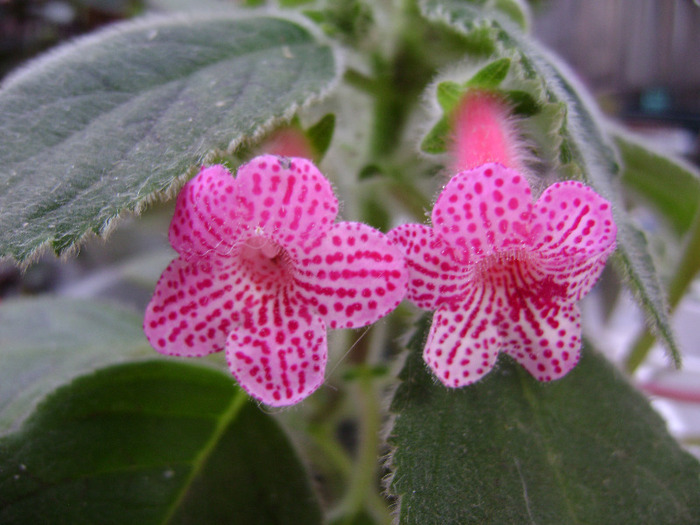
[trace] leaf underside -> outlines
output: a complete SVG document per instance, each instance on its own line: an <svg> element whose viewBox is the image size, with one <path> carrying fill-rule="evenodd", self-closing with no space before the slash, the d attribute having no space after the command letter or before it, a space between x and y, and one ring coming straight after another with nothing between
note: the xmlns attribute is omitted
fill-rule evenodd
<svg viewBox="0 0 700 525"><path fill-rule="evenodd" d="M245 18L235 11L223 11L215 14L149 18L116 26L57 49L6 80L0 92L0 255L24 262L40 248L48 245L58 254L74 246L88 231L104 235L111 221L126 211L138 211L153 199L175 191L189 171L201 164L213 150L227 149L262 132L273 120L290 116L290 112L328 90L337 79L333 50L318 43L309 31L294 22L268 17Z"/></svg>
<svg viewBox="0 0 700 525"><path fill-rule="evenodd" d="M633 389L603 357L585 347L580 364L563 379L549 384L538 382L512 360L502 355L496 369L476 384L460 389L449 389L436 382L420 357L427 327L426 323L413 341L392 406L396 417L390 441L396 448L391 461L395 470L391 487L400 498L400 524L535 523L539 524L586 523L689 524L700 521L700 465L668 435L663 422L640 394Z"/></svg>

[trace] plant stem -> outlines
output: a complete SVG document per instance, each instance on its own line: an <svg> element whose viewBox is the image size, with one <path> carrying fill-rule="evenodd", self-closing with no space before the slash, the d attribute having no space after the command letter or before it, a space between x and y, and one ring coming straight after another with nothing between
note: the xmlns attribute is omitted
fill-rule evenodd
<svg viewBox="0 0 700 525"><path fill-rule="evenodd" d="M376 379L370 371L371 366L376 360L376 356L372 349L372 342L382 340L376 335L382 335L373 327L356 338L352 355L357 359L369 366L360 372L351 385L350 396L358 410L358 450L346 493L336 512L340 517L334 524L341 525L350 525L364 511L371 512L381 523L391 523L391 516L386 504L377 491L377 477L382 417L380 406L378 389L375 383Z"/></svg>

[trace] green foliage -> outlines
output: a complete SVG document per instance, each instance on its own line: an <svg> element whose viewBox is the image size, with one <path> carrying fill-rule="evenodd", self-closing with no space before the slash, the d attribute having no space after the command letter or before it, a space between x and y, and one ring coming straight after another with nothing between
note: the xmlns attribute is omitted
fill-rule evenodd
<svg viewBox="0 0 700 525"><path fill-rule="evenodd" d="M466 87L474 88L495 89L505 80L510 68L510 58L502 58L492 62L478 71L466 84Z"/></svg>
<svg viewBox="0 0 700 525"><path fill-rule="evenodd" d="M142 317L131 312L100 303L62 298L43 298L6 301L0 304L0 435L17 427L35 407L37 403L53 390L78 376L111 364L148 357L154 357L154 353L146 341L141 328Z"/></svg>
<svg viewBox="0 0 700 525"><path fill-rule="evenodd" d="M620 132L615 137L621 156L623 165L623 184L637 193L657 211L674 229L682 240L683 248L667 287L668 304L672 310L676 307L700 270L700 215L697 210L700 200L700 176L697 169L681 161L667 157L629 136ZM644 361L654 342L654 338L648 331L639 337L627 358L628 370L633 371Z"/></svg>
<svg viewBox="0 0 700 525"><path fill-rule="evenodd" d="M242 16L240 12L226 11L214 15L148 18L112 28L66 46L30 64L3 84L0 96L0 254L25 262L40 248L48 244L57 254L71 248L88 232L106 233L111 221L127 211L137 211L153 199L175 191L185 175L216 149L231 149L243 139L255 136L276 120L329 89L337 77L332 49L320 44L302 25L277 18Z"/></svg>
<svg viewBox="0 0 700 525"><path fill-rule="evenodd" d="M623 183L640 194L661 213L664 218L681 234L687 232L697 214L700 201L700 175L696 169L682 162L674 160L645 146L644 144L628 135L620 133L615 136L615 141L621 156L623 169L622 174Z"/></svg>
<svg viewBox="0 0 700 525"><path fill-rule="evenodd" d="M365 0L324 0L322 9L310 9L304 13L316 23L328 34L350 45L361 45L374 23L372 10Z"/></svg>
<svg viewBox="0 0 700 525"><path fill-rule="evenodd" d="M446 81L448 82L441 82L436 89L436 98L438 103L445 113L448 113L455 109L464 93L465 92L464 88L455 82Z"/></svg>
<svg viewBox="0 0 700 525"><path fill-rule="evenodd" d="M527 30L529 25L529 9L526 2L517 0L419 0L422 9L432 12L439 16L449 16L452 9L456 6L463 13L462 20L464 27L470 30L475 29L482 20L498 20L503 23L510 24L522 30Z"/></svg>
<svg viewBox="0 0 700 525"><path fill-rule="evenodd" d="M433 127L424 138L420 146L421 150L430 154L440 154L447 151L449 144L449 138L451 130L450 120L447 115L441 118Z"/></svg>
<svg viewBox="0 0 700 525"><path fill-rule="evenodd" d="M425 0L420 3L423 14L429 19L441 23L461 33L491 39L495 56L510 59L509 85L502 89L528 93L539 108L538 113L527 124L528 130L535 140L538 157L556 171L561 179L578 179L584 181L612 203L618 229L616 257L620 268L641 305L649 317L652 329L664 342L674 363L680 365L680 353L671 328L666 301L643 234L635 227L626 213L621 195L613 180L619 170L613 142L607 135L603 125L583 91L577 87L565 67L512 26L503 23L496 17L488 18L485 13L471 6L469 2L454 0ZM429 147L437 144L431 131ZM438 126L445 125L439 120Z"/></svg>
<svg viewBox="0 0 700 525"><path fill-rule="evenodd" d="M321 524L321 514L303 468L283 433L272 419L248 401L247 396L235 387L229 375L209 369L172 362L159 361L118 365L78 379L52 394L24 424L20 431L0 439L0 522L7 524L48 523L56 524L97 523L179 524L224 523L268 524L273 523Z"/></svg>
<svg viewBox="0 0 700 525"><path fill-rule="evenodd" d="M425 525L443 523L594 523L691 524L700 519L700 464L669 436L661 419L607 361L587 346L577 367L564 379L548 384L538 382L512 360L502 356L496 369L478 383L462 389L447 389L433 378L421 357L427 322L413 339L391 410L397 415L389 441L394 445L392 490L401 498L399 523Z"/></svg>
<svg viewBox="0 0 700 525"><path fill-rule="evenodd" d="M612 202L619 230L617 262L677 363L679 358L667 316L665 300L643 234L633 226L625 210L619 182L646 198L673 227L686 247L669 287L671 306L681 299L700 266L700 179L696 171L639 145L604 122L566 68L525 35L530 13L522 0L421 0L409 2L281 0L276 2L246 1L238 4L299 9L307 19L288 11L273 16L246 9L148 18L114 27L56 50L7 79L0 87L0 255L28 264L42 247L61 253L75 249L86 234L106 234L117 217L140 211L154 199L169 198L202 163L218 160L234 167L285 125L303 132L317 162L324 156L339 125L332 151L323 168L340 190L345 213L385 231L409 214L423 220L441 180L441 160L418 158L411 148L415 110L427 89L441 113L420 146L425 153L440 154L448 150L452 113L468 89L490 90L510 103L533 156L560 179L580 179ZM321 523L388 523L386 503L378 494L377 459L382 412L377 393L391 376L386 358L395 351L396 326L405 326L408 309L379 327L353 335L349 355L328 366L333 385L280 417L306 434L317 467L317 478L332 477L323 495L338 505L323 517L304 468L283 431L236 387L230 374L162 358L149 347L141 330L142 316L106 304L57 298L0 302L0 523ZM541 385L506 356L482 382L457 390L446 389L433 378L421 359L426 323L414 338L391 409L394 416L391 490L397 495L400 523L696 523L700 518L700 466L669 437L659 417L601 356L586 346L580 364L564 380ZM329 42L341 42L351 68L344 73ZM181 9L186 1L159 0L152 5Z"/></svg>
<svg viewBox="0 0 700 525"><path fill-rule="evenodd" d="M330 145L334 133L335 125L335 114L326 114L317 122L305 131L305 133L318 159L322 159Z"/></svg>

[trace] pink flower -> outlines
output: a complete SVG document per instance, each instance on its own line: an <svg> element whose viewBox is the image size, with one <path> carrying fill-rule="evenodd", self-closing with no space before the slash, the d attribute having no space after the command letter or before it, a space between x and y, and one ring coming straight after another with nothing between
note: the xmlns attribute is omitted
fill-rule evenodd
<svg viewBox="0 0 700 525"><path fill-rule="evenodd" d="M248 394L268 405L281 406L298 403L322 384L327 357L327 328L352 328L371 324L394 309L405 295L407 273L402 255L383 234L361 223L334 221L339 207L329 183L309 160L264 155L239 168L236 179L222 166L206 167L181 190L169 233L170 242L179 255L162 274L145 315L144 329L150 343L161 353L179 356L200 356L225 349L230 370Z"/></svg>
<svg viewBox="0 0 700 525"><path fill-rule="evenodd" d="M387 234L405 253L409 270L408 298L422 309L436 310L424 351L424 359L442 383L452 388L476 382L494 366L499 352L505 352L514 358L539 380L548 381L562 377L574 367L579 358L581 342L580 316L576 302L590 291L600 274L607 258L614 251L616 231L609 203L583 184L572 181L556 183L545 190L533 205L529 185L521 174L500 164L490 163L458 174L448 183L437 200L432 213L433 228L418 224L401 225Z"/></svg>

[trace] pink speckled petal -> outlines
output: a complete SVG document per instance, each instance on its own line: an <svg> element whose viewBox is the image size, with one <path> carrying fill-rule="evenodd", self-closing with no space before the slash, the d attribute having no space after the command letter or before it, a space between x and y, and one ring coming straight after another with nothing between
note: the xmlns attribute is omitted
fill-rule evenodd
<svg viewBox="0 0 700 525"><path fill-rule="evenodd" d="M313 248L297 267L296 283L300 292L331 328L348 328L364 326L371 324L395 309L405 296L408 273L403 256L384 234L362 223L350 222L341 222L334 225L321 241L320 245Z"/></svg>
<svg viewBox="0 0 700 525"><path fill-rule="evenodd" d="M529 304L528 314L524 315L521 323L514 324L504 339L504 351L513 357L532 375L540 381L548 381L561 378L574 368L580 358L581 337L580 313L576 303L566 303L544 312L538 309L538 305Z"/></svg>
<svg viewBox="0 0 700 525"><path fill-rule="evenodd" d="M193 257L214 253L226 255L237 240L234 230L235 179L223 165L202 168L199 174L188 182L179 193L169 231L169 240L174 249L182 256L189 259Z"/></svg>
<svg viewBox="0 0 700 525"><path fill-rule="evenodd" d="M401 251L406 259L409 274L407 298L421 309L432 310L444 302L451 302L458 301L464 296L468 275L466 266L458 263L454 259L451 248L447 246L439 235L435 234L434 230L428 226L417 224L405 224L391 230L387 236Z"/></svg>
<svg viewBox="0 0 700 525"><path fill-rule="evenodd" d="M224 260L212 258L206 261L188 261L180 257L173 261L163 273L156 287L155 292L146 310L144 321L144 331L151 345L162 354L188 357L203 356L223 349L228 333L235 324L242 322L260 303L260 294L255 291L236 266L228 265Z"/></svg>
<svg viewBox="0 0 700 525"><path fill-rule="evenodd" d="M486 164L472 170L461 172L453 177L439 196L433 210L432 221L436 232L451 246L460 252L456 255L464 262L475 262L496 252L519 247L529 242L532 205L531 191L525 178L516 171L506 168L499 164Z"/></svg>
<svg viewBox="0 0 700 525"><path fill-rule="evenodd" d="M242 237L256 233L263 234L287 249L293 257L297 257L314 245L330 227L337 216L338 204L329 182L309 160L301 158L290 158L264 155L255 158L239 168L236 179L237 189L236 213L238 234Z"/></svg>
<svg viewBox="0 0 700 525"><path fill-rule="evenodd" d="M285 406L297 403L315 391L323 381L327 357L327 338L325 325L318 315L312 314L302 302L285 294L271 296L259 306L250 322L240 324L232 330L226 343L226 354L229 368L239 383L252 397L270 406Z"/></svg>
<svg viewBox="0 0 700 525"><path fill-rule="evenodd" d="M474 383L490 371L496 362L501 342L497 327L493 324L492 309L488 307L493 301L493 292L483 287L472 287L465 303L444 304L435 313L423 355L424 359L440 381L446 386L456 388Z"/></svg>
<svg viewBox="0 0 700 525"><path fill-rule="evenodd" d="M534 212L535 218L533 230L535 234L534 245L539 254L543 269L556 278L557 282L566 283L569 297L575 300L582 298L592 288L600 274L607 258L615 249L616 226L614 222L610 204L591 189L576 181L568 181L555 184L547 188L535 205Z"/></svg>

